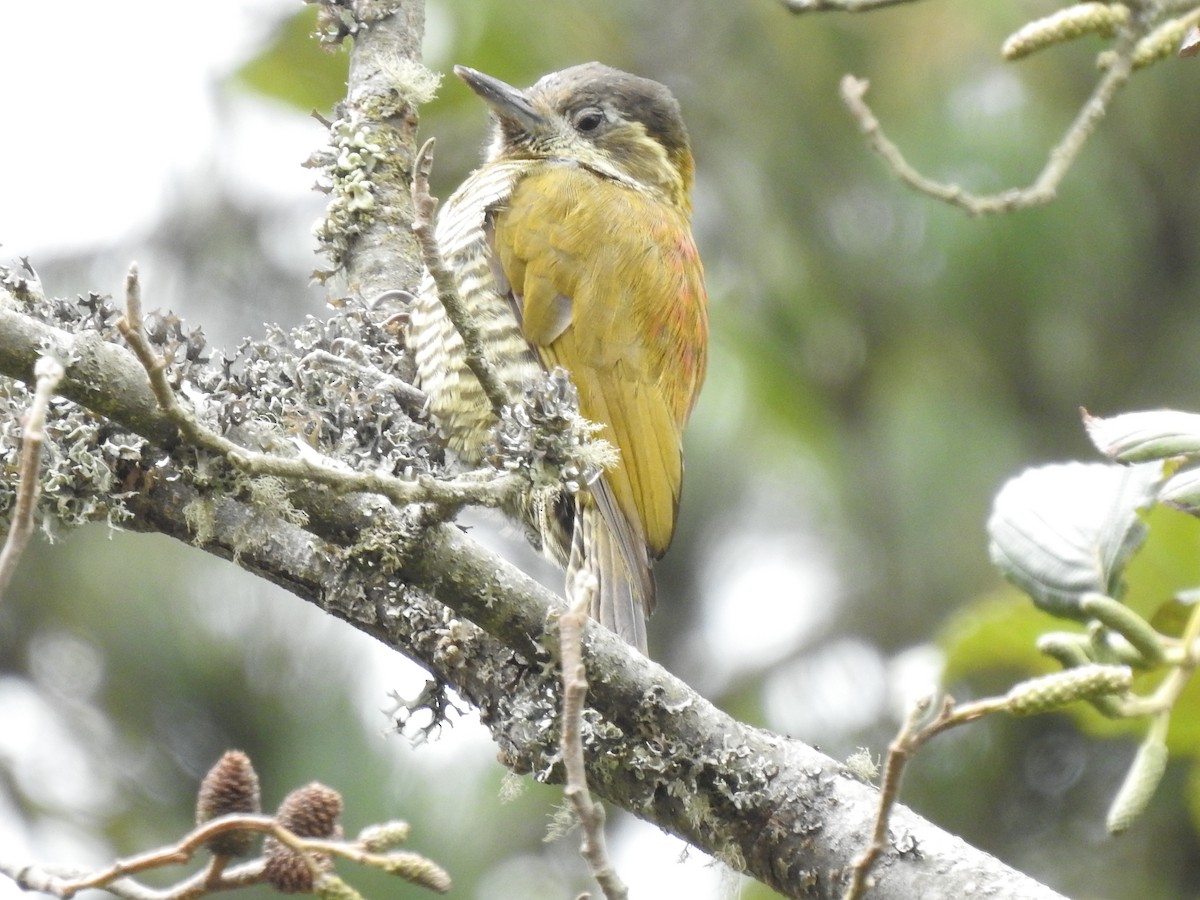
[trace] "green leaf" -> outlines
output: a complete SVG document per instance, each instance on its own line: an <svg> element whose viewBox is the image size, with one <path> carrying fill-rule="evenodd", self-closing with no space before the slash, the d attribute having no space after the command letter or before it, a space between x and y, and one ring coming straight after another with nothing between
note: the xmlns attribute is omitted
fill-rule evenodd
<svg viewBox="0 0 1200 900"><path fill-rule="evenodd" d="M1003 587L995 592L977 597L959 607L944 623L936 639L945 654L943 678L948 685L990 670L1005 672L1004 691L1012 681L1011 673L1016 672L1019 677L1055 670L1054 664L1036 649L1037 638L1048 628L1049 620L1029 604L1027 597L1008 587Z"/></svg>
<svg viewBox="0 0 1200 900"><path fill-rule="evenodd" d="M1188 413L1171 410L1152 411L1129 413L1107 418L1093 417L1085 414L1084 421L1089 437L1102 453L1119 462L1144 462L1184 455L1200 455L1200 414Z"/></svg>
<svg viewBox="0 0 1200 900"><path fill-rule="evenodd" d="M1163 487L1160 493L1160 500L1190 515L1200 515L1200 462L1191 462L1174 471Z"/></svg>
<svg viewBox="0 0 1200 900"><path fill-rule="evenodd" d="M1081 596L1092 592L1120 597L1122 568L1143 542L1148 529L1138 514L1154 503L1162 469L1157 465L1126 467L1104 464L1066 463L1029 469L1007 482L997 495L988 524L991 559L1008 579L1031 596L1036 606L1055 615L1086 621L1089 617L1078 607Z"/></svg>
<svg viewBox="0 0 1200 900"><path fill-rule="evenodd" d="M345 45L332 52L322 46L314 35L317 7L309 6L282 22L271 42L264 50L241 66L233 75L235 81L259 93L295 107L306 113L315 110L328 111L345 96L349 56Z"/></svg>
<svg viewBox="0 0 1200 900"><path fill-rule="evenodd" d="M1200 521L1160 502L1143 519L1150 531L1150 537L1136 555L1125 567L1123 576L1128 588L1122 601L1152 623L1160 633L1178 636L1183 625L1171 626L1172 617L1178 622L1180 615L1185 617L1191 613L1185 609L1172 613L1163 606L1169 606L1174 596L1184 603L1195 602L1188 593L1200 584ZM1157 617L1165 613L1161 623Z"/></svg>
<svg viewBox="0 0 1200 900"><path fill-rule="evenodd" d="M1200 599L1200 592L1192 590L1181 592L1159 606L1150 620L1150 624L1160 633L1176 637L1181 635L1186 624L1193 613L1196 604Z"/></svg>

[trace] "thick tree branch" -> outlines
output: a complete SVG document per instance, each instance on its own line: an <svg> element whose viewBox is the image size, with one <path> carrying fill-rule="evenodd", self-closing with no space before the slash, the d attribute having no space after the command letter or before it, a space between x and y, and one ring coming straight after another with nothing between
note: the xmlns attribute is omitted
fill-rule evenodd
<svg viewBox="0 0 1200 900"><path fill-rule="evenodd" d="M538 664L546 620L562 607L559 598L449 524L424 523L420 506L398 509L370 495L337 495L316 485L293 495L293 502L311 515L304 527L238 500L207 495L178 477L149 478L126 506L134 516L127 526L192 542L282 586L422 663L477 707L511 768L559 781L557 734L546 734L535 722L556 719L560 693L553 669ZM739 723L718 710L656 664L630 651L619 639L589 621L584 638L590 705L601 717L587 726L588 784L603 798L654 822L790 896L833 897L872 825L877 797L875 790L851 779L836 762L801 744ZM920 852L889 850L876 870L872 897L900 899L936 887L952 894L968 883L991 886L1000 896L1045 899L1056 895L905 811L897 811L892 830ZM26 355L43 337L64 346L71 336L48 326L24 323L29 347L21 347L0 316L0 373L21 376ZM101 404L115 422L156 434L171 431L141 406L142 390L107 397ZM113 346L105 355L117 386L129 384L142 368L128 351ZM80 396L92 393L89 370L68 366L62 387ZM205 537L196 542L189 513L198 504L209 505ZM444 606L458 617L447 626Z"/></svg>
<svg viewBox="0 0 1200 900"><path fill-rule="evenodd" d="M106 341L95 331L74 333L54 327L22 311L15 302L6 302L0 293L0 373L30 385L35 382L34 367L43 353L51 355L64 365L65 374L56 392L103 417L118 421L127 429L168 450L178 442L178 430L160 410L144 371L127 349Z"/></svg>
<svg viewBox="0 0 1200 900"><path fill-rule="evenodd" d="M838 763L799 742L744 725L721 712L658 665L629 651L619 639L589 622L583 646L589 663L591 705L609 725L593 723L588 740L588 783L606 799L656 823L788 895L799 897L835 897L876 816L876 790L852 779ZM214 533L203 549L232 559L423 663L478 707L510 766L559 782L562 772L553 764L558 741L532 724L541 710L553 716L558 699L554 672L525 660L535 651L537 633L561 601L451 525L435 525L421 542L422 552L394 571L379 571L375 563L331 557L324 541L288 522L264 523L259 512L235 501L219 501ZM951 897L969 888L1011 898L1050 898L1058 896L901 808L892 817L894 843L876 868L872 898L907 898L933 890ZM184 511L196 494L176 481L162 481L137 502L138 526L187 538L188 528ZM447 631L433 599L486 631L486 635L466 623ZM420 593L394 589L397 578Z"/></svg>

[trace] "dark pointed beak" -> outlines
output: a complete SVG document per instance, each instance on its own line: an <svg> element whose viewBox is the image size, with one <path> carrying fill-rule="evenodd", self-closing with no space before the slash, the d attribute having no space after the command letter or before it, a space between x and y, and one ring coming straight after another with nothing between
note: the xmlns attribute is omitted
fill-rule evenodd
<svg viewBox="0 0 1200 900"><path fill-rule="evenodd" d="M498 79L465 66L458 65L453 68L455 73L483 100L496 115L517 125L527 131L534 131L545 124L545 118L535 110L524 92Z"/></svg>

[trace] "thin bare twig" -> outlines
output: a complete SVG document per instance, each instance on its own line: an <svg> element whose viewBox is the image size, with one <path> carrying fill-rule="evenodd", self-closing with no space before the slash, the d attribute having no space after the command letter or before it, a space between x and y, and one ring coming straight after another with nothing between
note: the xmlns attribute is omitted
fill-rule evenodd
<svg viewBox="0 0 1200 900"><path fill-rule="evenodd" d="M42 356L35 365L34 372L36 380L33 400L27 413L20 458L17 497L10 529L0 556L0 602L3 597L34 529L34 512L40 491L39 474L42 448L45 440L44 426L50 400L65 372L62 363L50 356Z"/></svg>
<svg viewBox="0 0 1200 900"><path fill-rule="evenodd" d="M0 873L9 876L23 889L68 898L85 889L102 889L124 900L193 900L210 893L241 888L263 882L263 860L257 860L226 869L227 858L215 857L205 869L164 888L152 888L132 878L134 874L170 865L187 863L210 837L227 831L240 830L272 831L272 819L265 816L236 816L216 820L199 827L174 845L118 861L103 869L91 873L27 865L18 867L0 860Z"/></svg>
<svg viewBox="0 0 1200 900"><path fill-rule="evenodd" d="M413 231L417 239L423 262L436 287L439 300L463 342L465 363L478 380L496 415L511 402L508 392L489 361L478 329L458 289L457 280L444 261L435 235L435 215L438 201L430 194L428 181L432 166L432 155L435 142L431 137L421 147L414 162L412 193L414 208Z"/></svg>
<svg viewBox="0 0 1200 900"><path fill-rule="evenodd" d="M465 505L499 506L525 482L519 475L478 471L447 480L421 474L410 481L375 471L358 471L317 453L300 441L292 445L298 455L288 456L254 451L233 442L202 424L197 416L180 403L166 373L166 362L155 350L145 335L141 311L141 291L136 263L126 277L126 314L116 325L149 376L151 388L162 411L179 429L185 439L195 446L222 456L238 469L252 476L272 476L291 480L315 482L341 493L370 493L382 495L398 505L430 503L446 510Z"/></svg>
<svg viewBox="0 0 1200 900"><path fill-rule="evenodd" d="M166 888L152 888L128 877L119 878L104 885L103 890L122 900L192 900L219 890L231 890L262 882L263 861L256 861L223 872L217 882L209 884L209 870L204 870ZM74 877L74 872L53 870L30 866L15 869L0 861L0 874L8 875L23 889L65 898L71 896L66 887Z"/></svg>
<svg viewBox="0 0 1200 900"><path fill-rule="evenodd" d="M933 698L925 697L916 703L906 718L899 732L890 744L880 787L879 803L875 823L869 844L855 860L851 869L851 880L844 893L842 900L859 900L867 889L869 873L887 844L890 812L897 800L904 768L910 756L915 751L914 738L920 734L920 722L927 714ZM946 713L946 706L953 703L952 698L946 697L940 714Z"/></svg>
<svg viewBox="0 0 1200 900"><path fill-rule="evenodd" d="M987 714L1004 709L1009 701L1006 697L987 698L959 707L950 695L943 698L936 714L922 724L933 701L933 697L926 697L916 703L889 746L881 783L878 808L870 842L851 867L851 880L842 896L842 900L861 900L869 886L869 873L888 844L890 814L898 801L904 771L908 763L925 743L941 732L976 720Z"/></svg>
<svg viewBox="0 0 1200 900"><path fill-rule="evenodd" d="M198 826L174 844L121 860L87 875L33 866L16 866L0 861L0 873L9 876L22 888L68 898L85 889L103 889L125 900L193 900L211 893L242 888L263 882L266 876L263 859L256 859L233 868L224 868L228 858L217 857L204 869L164 888L151 888L135 880L132 876L160 868L188 863L214 836L235 831L254 831L269 835L288 847L308 857L314 854L330 854L401 877L412 883L444 894L451 886L449 875L433 862L416 853L397 851L382 853L369 851L359 843L298 836L271 816L243 814L224 816Z"/></svg>
<svg viewBox="0 0 1200 900"><path fill-rule="evenodd" d="M1127 82L1133 66L1132 52L1140 33L1130 29L1123 34L1112 54L1110 64L1088 99L1057 145L1050 151L1043 170L1030 186L987 195L974 194L958 185L941 182L923 175L907 161L894 142L889 139L864 98L870 83L853 75L842 78L840 89L843 101L875 151L901 180L916 190L960 208L972 215L998 214L1043 205L1054 199L1059 185L1099 123L1104 118L1115 95Z"/></svg>
<svg viewBox="0 0 1200 900"><path fill-rule="evenodd" d="M580 851L608 900L627 900L628 889L615 870L608 855L604 832L605 813L602 805L594 801L588 789L582 735L583 711L588 685L582 652L582 633L587 616L586 605L581 603L574 606L559 617L559 630L562 665L563 699L563 721L561 735L561 748L566 775L564 793L572 805L579 821L582 834Z"/></svg>
<svg viewBox="0 0 1200 900"><path fill-rule="evenodd" d="M280 826L273 817L265 815L238 815L219 818L196 827L175 844L114 862L111 866L88 875L67 880L60 886L61 896L67 896L89 888L106 888L114 881L140 873L170 865L180 865L188 862L204 847L206 842L217 835L235 831L256 831L273 834L279 831L288 831ZM211 879L211 870L200 874Z"/></svg>

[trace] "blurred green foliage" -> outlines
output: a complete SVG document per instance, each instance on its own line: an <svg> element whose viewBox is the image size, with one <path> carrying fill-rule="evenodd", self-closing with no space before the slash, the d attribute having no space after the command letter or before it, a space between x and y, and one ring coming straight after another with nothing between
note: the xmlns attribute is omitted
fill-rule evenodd
<svg viewBox="0 0 1200 900"><path fill-rule="evenodd" d="M244 87L292 106L305 113L312 111L328 113L337 102L344 98L349 58L349 45L335 46L321 43L314 38L318 7L311 5L283 21L264 50L245 62L234 74L234 81Z"/></svg>

